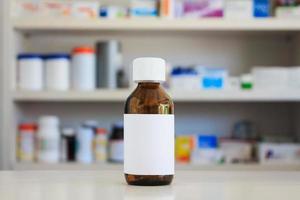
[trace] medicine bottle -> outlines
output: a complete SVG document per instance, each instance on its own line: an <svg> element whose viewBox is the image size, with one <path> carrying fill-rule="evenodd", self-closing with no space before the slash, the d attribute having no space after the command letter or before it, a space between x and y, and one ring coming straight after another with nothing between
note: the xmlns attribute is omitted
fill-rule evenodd
<svg viewBox="0 0 300 200"><path fill-rule="evenodd" d="M91 164L93 161L93 146L94 134L94 130L88 127L82 126L78 129L76 137L77 139L77 145L76 160L81 163L87 164Z"/></svg>
<svg viewBox="0 0 300 200"><path fill-rule="evenodd" d="M82 91L91 91L96 89L96 60L95 51L93 48L85 46L80 46L82 47L77 47L73 49L72 56L71 77L72 89Z"/></svg>
<svg viewBox="0 0 300 200"><path fill-rule="evenodd" d="M117 122L119 123L115 123L113 126L112 132L109 138L108 159L110 162L117 163L123 163L124 159L124 130L123 123Z"/></svg>
<svg viewBox="0 0 300 200"><path fill-rule="evenodd" d="M159 58L138 58L133 61L133 80L138 83L138 86L128 98L125 105L124 124L124 172L127 183L131 185L142 185L146 186L159 185L167 185L171 183L174 175L174 106L172 101L161 86L160 83L165 81L166 65L164 60Z"/></svg>
<svg viewBox="0 0 300 200"><path fill-rule="evenodd" d="M76 161L76 137L75 130L71 128L64 128L63 130L62 128L61 141L61 160L64 162L72 162Z"/></svg>
<svg viewBox="0 0 300 200"><path fill-rule="evenodd" d="M59 162L60 154L60 141L59 118L55 116L43 116L39 118L38 131L38 161L46 163L57 163Z"/></svg>
<svg viewBox="0 0 300 200"><path fill-rule="evenodd" d="M44 65L42 57L42 55L36 54L19 54L18 57L18 88L22 90L41 91L44 87L43 81Z"/></svg>
<svg viewBox="0 0 300 200"><path fill-rule="evenodd" d="M94 142L94 148L95 158L96 162L103 162L107 161L107 149L108 143L107 130L103 128L97 128L96 130L96 134Z"/></svg>
<svg viewBox="0 0 300 200"><path fill-rule="evenodd" d="M66 91L70 89L70 58L69 54L59 53L57 54L49 54L45 56L44 55L45 65L45 86L47 90L54 91Z"/></svg>
<svg viewBox="0 0 300 200"><path fill-rule="evenodd" d="M32 162L35 160L36 152L36 146L35 144L37 125L32 123L23 123L19 125L18 145L18 157L20 161L27 161Z"/></svg>

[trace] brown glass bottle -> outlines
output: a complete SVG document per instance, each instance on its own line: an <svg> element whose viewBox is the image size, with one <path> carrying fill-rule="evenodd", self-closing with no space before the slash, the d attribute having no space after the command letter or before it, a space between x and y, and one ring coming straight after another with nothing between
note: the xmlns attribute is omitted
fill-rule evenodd
<svg viewBox="0 0 300 200"><path fill-rule="evenodd" d="M125 114L174 114L174 105L171 99L160 85L160 82L139 82L137 87L133 93L129 96L126 102L125 109ZM158 185L167 185L171 183L173 178L173 174L167 175L143 175L125 174L125 177L128 184L133 185L153 186Z"/></svg>

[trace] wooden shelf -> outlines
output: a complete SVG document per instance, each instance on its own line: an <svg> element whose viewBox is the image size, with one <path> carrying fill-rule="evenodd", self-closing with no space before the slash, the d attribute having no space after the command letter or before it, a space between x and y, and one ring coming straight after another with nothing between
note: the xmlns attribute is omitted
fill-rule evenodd
<svg viewBox="0 0 300 200"><path fill-rule="evenodd" d="M189 164L185 165L179 164L181 165L176 165L176 170L201 170L205 171L209 170L222 171L300 171L300 164L280 164L282 165L268 164L263 165L261 164L241 164L219 165L193 165ZM50 164L28 163L16 163L13 168L15 170L123 170L123 165L121 164L104 163L96 164L84 164L72 163Z"/></svg>
<svg viewBox="0 0 300 200"><path fill-rule="evenodd" d="M145 19L85 19L63 18L26 17L28 18L13 19L13 26L16 30L28 32L35 31L100 31L104 30L119 31L147 31L151 30L158 31L300 31L300 24L297 20L289 19L278 19L274 18L262 19L242 19L238 20L226 19L178 19L170 20L157 18Z"/></svg>
<svg viewBox="0 0 300 200"><path fill-rule="evenodd" d="M203 91L199 90L197 91L168 91L172 98L176 102L300 102L300 91L296 90L270 91L261 91L257 90L247 91L232 91L228 90L216 91ZM99 90L91 92L79 92L75 91L61 92L41 92L19 91L13 92L12 96L15 102L124 102L129 95L133 91L126 89L121 89L119 90Z"/></svg>

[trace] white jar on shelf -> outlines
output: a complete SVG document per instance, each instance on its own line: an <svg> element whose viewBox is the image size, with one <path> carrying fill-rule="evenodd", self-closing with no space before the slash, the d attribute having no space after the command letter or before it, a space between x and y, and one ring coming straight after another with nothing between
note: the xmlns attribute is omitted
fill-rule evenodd
<svg viewBox="0 0 300 200"><path fill-rule="evenodd" d="M18 57L18 78L17 76L18 84L18 88L22 90L27 90L38 91L42 90L44 86L43 81L43 60L41 55L37 54L19 54Z"/></svg>
<svg viewBox="0 0 300 200"><path fill-rule="evenodd" d="M72 75L71 79L72 85L72 89L76 90L87 91L91 91L96 89L96 66L95 51L93 48L87 47L78 47L73 49L72 56Z"/></svg>
<svg viewBox="0 0 300 200"><path fill-rule="evenodd" d="M58 117L54 116L44 116L39 119L38 136L38 161L48 163L58 163L60 158L60 138L59 121Z"/></svg>
<svg viewBox="0 0 300 200"><path fill-rule="evenodd" d="M46 78L46 89L48 90L61 91L65 91L70 89L70 58L68 54L50 54L45 56Z"/></svg>

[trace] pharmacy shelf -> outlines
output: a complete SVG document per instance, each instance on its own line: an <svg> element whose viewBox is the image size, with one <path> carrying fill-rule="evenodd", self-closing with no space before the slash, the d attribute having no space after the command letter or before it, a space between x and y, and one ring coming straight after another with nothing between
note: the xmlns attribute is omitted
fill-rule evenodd
<svg viewBox="0 0 300 200"><path fill-rule="evenodd" d="M25 101L34 102L44 101L73 102L80 102L84 101L91 102L116 102L123 101L127 98L131 91L127 89L120 89L116 90L100 90L89 92L90 91L84 92L71 91L65 92L40 92L22 91L18 91L13 93L13 97L16 102L27 102Z"/></svg>
<svg viewBox="0 0 300 200"><path fill-rule="evenodd" d="M151 31L149 30L158 31L300 31L300 24L297 20L289 19L278 19L274 18L262 19L212 19L176 19L172 20L156 18L146 19L85 19L63 18L28 17L26 18L17 18L13 20L13 26L16 30L25 32L44 31L101 31L105 30L116 31Z"/></svg>
<svg viewBox="0 0 300 200"><path fill-rule="evenodd" d="M271 164L237 164L215 165L194 165L188 164L184 165L176 165L176 170L211 170L233 171L231 170L238 171L300 171L300 164L283 164L279 165ZM103 163L97 164L84 164L72 163L50 164L26 163L16 163L13 168L15 170L122 170L124 165L120 164Z"/></svg>
<svg viewBox="0 0 300 200"><path fill-rule="evenodd" d="M241 91L232 91L228 90L218 91L208 91L195 90L191 91L168 91L172 98L176 102L300 102L300 90L287 90L267 91L263 90ZM12 96L15 102L124 102L129 95L132 91L127 89L120 89L118 90L99 90L91 92L78 92L74 91L62 92L40 92L18 91L13 92Z"/></svg>
<svg viewBox="0 0 300 200"><path fill-rule="evenodd" d="M122 169L123 165L121 164L105 163L93 164L89 164L69 163L49 164L29 163L15 163L13 167L13 170L21 170L19 171L28 170L118 170Z"/></svg>

